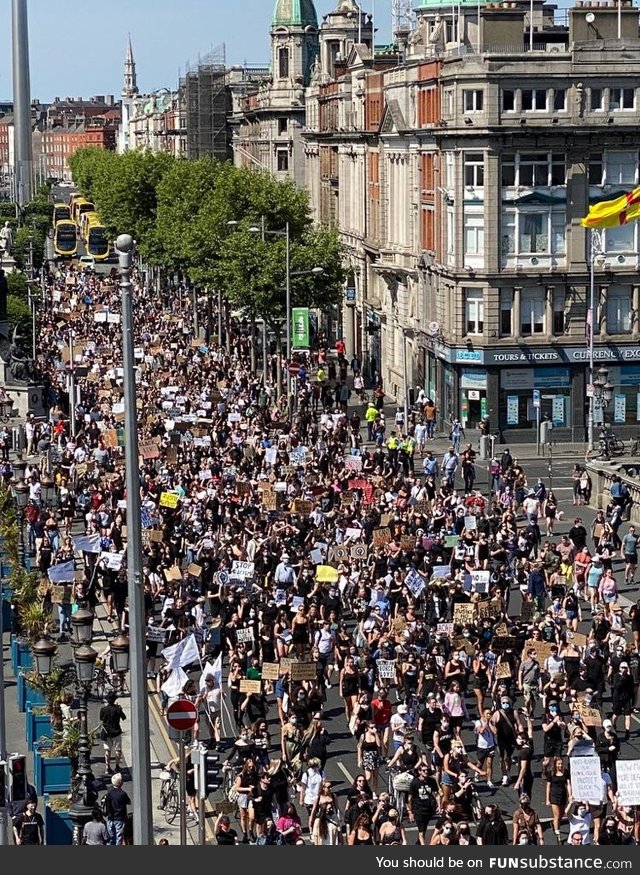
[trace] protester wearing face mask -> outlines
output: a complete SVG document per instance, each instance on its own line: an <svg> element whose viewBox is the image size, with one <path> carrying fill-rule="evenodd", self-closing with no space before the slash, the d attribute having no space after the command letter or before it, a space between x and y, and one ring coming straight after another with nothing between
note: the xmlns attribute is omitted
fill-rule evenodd
<svg viewBox="0 0 640 875"><path fill-rule="evenodd" d="M476 846L478 843L475 837L471 835L471 832L469 823L465 821L461 821L458 825L458 842L460 846Z"/></svg>
<svg viewBox="0 0 640 875"><path fill-rule="evenodd" d="M477 843L481 845L509 845L509 840L507 827L502 817L500 809L496 804L485 805L484 810L476 831Z"/></svg>
<svg viewBox="0 0 640 875"><path fill-rule="evenodd" d="M448 821L443 821L441 825L437 826L431 839L430 844L432 846L458 845L459 843L456 827L453 823L447 820Z"/></svg>
<svg viewBox="0 0 640 875"><path fill-rule="evenodd" d="M511 699L507 696L501 695L499 709L495 711L491 719L491 723L495 731L499 750L502 773L502 786L508 786L510 779L509 773L512 763L512 758L516 744L517 731L525 731L517 712L513 713Z"/></svg>
<svg viewBox="0 0 640 875"><path fill-rule="evenodd" d="M619 829L615 816L607 816L604 823L604 828L601 830L598 841L598 845L623 845L627 844L627 836Z"/></svg>
<svg viewBox="0 0 640 875"><path fill-rule="evenodd" d="M529 794L523 793L520 797L520 806L513 815L513 845L518 844L524 832L527 838L527 844L536 844L540 845L544 844L543 833L542 826L538 815L531 805L531 800Z"/></svg>
<svg viewBox="0 0 640 875"><path fill-rule="evenodd" d="M547 713L542 721L542 729L544 734L543 753L544 758L543 763L543 768L547 767L553 757L562 755L564 748L564 741L568 732L566 723L560 715L559 702L554 700L549 702Z"/></svg>

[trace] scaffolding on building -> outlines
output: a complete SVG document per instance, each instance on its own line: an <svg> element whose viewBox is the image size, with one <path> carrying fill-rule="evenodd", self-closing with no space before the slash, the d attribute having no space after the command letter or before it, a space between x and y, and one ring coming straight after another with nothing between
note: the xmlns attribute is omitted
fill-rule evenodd
<svg viewBox="0 0 640 875"><path fill-rule="evenodd" d="M180 79L180 88L181 100L186 110L186 157L190 159L205 157L212 157L222 161L231 159L230 137L228 123L230 104L229 90L227 86L226 51L222 43L192 66L187 62L185 75Z"/></svg>

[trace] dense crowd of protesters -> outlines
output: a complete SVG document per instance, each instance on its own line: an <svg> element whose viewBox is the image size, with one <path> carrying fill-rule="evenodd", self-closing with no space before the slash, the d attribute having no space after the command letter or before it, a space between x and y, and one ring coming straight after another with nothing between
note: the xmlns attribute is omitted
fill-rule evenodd
<svg viewBox="0 0 640 875"><path fill-rule="evenodd" d="M630 738L640 679L640 611L621 609L614 560L623 559L625 584L633 583L639 542L633 525L620 532L626 500L613 490L610 512L599 514L589 532L577 514L566 536L553 534L562 513L556 496L506 449L489 463L490 495L477 491L475 451L455 418L450 425L450 446L442 456L431 451L437 404L421 392L410 414L385 415L383 386L376 368L365 375L357 356L347 363L343 341L330 349L321 334L312 352L300 355L294 413L274 387L279 370L274 348L264 374L251 371L250 325L227 319L223 345L194 338L190 296L180 284L156 293L134 275L137 389L140 436L142 520L125 519L120 298L116 279L66 269L48 276L39 332L39 366L47 377L48 421L28 424L28 540L41 571L72 560L77 569L68 599L55 598L63 636L74 604L103 605L114 630L127 628L126 528L142 525L149 678L154 679L163 711L172 697L191 696L201 712L197 741L224 752L228 811L217 816L215 831L218 844L407 844L537 844L567 840L571 845L636 843L640 837L638 810L617 797L620 745ZM338 719L324 716L327 692L337 686L360 772L341 796L325 774ZM599 797L580 800L572 790L571 760L587 756L599 762ZM163 651L194 636L199 657L184 666L162 658ZM591 485L585 468L575 467L573 506L588 502ZM73 436L66 395L71 366L79 391ZM498 783L511 795L509 821L493 798ZM56 480L56 500L44 505L41 483L49 474ZM355 403L369 383L375 391L371 402Z"/></svg>

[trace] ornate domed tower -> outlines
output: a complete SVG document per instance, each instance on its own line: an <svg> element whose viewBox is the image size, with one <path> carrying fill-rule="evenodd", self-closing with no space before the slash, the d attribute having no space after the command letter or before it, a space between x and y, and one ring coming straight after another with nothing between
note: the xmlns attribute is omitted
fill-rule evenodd
<svg viewBox="0 0 640 875"><path fill-rule="evenodd" d="M272 54L272 69L273 85L275 89L292 90L304 89L308 85L312 66L318 54L319 46L317 14L312 0L277 0L274 11L271 32Z"/></svg>

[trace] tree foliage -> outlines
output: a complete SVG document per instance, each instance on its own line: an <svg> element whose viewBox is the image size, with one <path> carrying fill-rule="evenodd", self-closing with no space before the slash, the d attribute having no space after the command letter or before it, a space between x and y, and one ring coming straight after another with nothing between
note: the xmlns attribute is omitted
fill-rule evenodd
<svg viewBox="0 0 640 875"><path fill-rule="evenodd" d="M29 260L30 242L33 241L33 266L35 271L38 271L44 262L45 256L45 235L41 229L37 227L22 227L15 232L14 237L12 255L15 259L16 265L20 270L24 270L28 267Z"/></svg>
<svg viewBox="0 0 640 875"><path fill-rule="evenodd" d="M313 228L307 194L290 182L279 182L271 175L205 158L193 161L178 160L164 154L139 151L118 154L90 148L77 151L69 161L77 187L94 202L112 238L121 233L132 233L143 256L152 263L183 271L199 287L221 288L235 305L275 326L285 317L285 243L283 233L288 222L290 232L292 273L322 266L325 273L292 278L292 304L327 309L338 303L346 277L342 265L344 253L334 230Z"/></svg>

